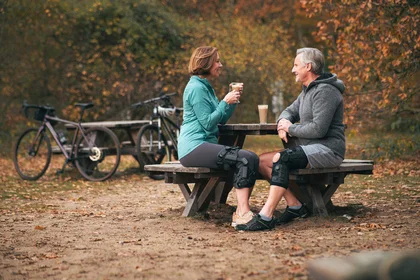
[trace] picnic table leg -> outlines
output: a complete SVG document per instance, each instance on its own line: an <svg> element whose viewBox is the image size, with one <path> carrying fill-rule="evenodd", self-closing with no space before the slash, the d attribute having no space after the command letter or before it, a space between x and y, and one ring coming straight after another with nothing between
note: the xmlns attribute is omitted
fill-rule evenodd
<svg viewBox="0 0 420 280"><path fill-rule="evenodd" d="M206 209L210 200L210 195L215 186L219 183L220 178L214 177L207 180L201 180L195 184L191 193L187 201L187 204L183 212L183 216L193 216L197 212Z"/></svg>
<svg viewBox="0 0 420 280"><path fill-rule="evenodd" d="M311 207L312 206L312 202L308 192L306 189L306 186L301 186L294 180L289 180L289 188L295 196L301 203L305 203L308 207Z"/></svg>
<svg viewBox="0 0 420 280"><path fill-rule="evenodd" d="M187 202L191 194L191 191L188 185L189 184L178 184L179 188L180 188L183 195L186 200Z"/></svg>
<svg viewBox="0 0 420 280"><path fill-rule="evenodd" d="M221 202L224 191L225 186L226 182L219 182L217 186L215 187L214 200L215 203L221 204L223 202Z"/></svg>
<svg viewBox="0 0 420 280"><path fill-rule="evenodd" d="M332 211L334 210L334 206L331 200L332 197L340 185L344 183L344 178L345 178L347 174L345 173L337 173L333 175L332 182L332 183L327 184L325 188L321 191L324 202L328 211Z"/></svg>
<svg viewBox="0 0 420 280"><path fill-rule="evenodd" d="M198 211L203 211L207 209L212 197L212 194L214 194L215 188L218 184L220 182L220 178L218 177L214 177L216 178L211 178L208 182L206 186L201 193L198 198Z"/></svg>
<svg viewBox="0 0 420 280"><path fill-rule="evenodd" d="M308 184L299 182L299 183L294 180L290 180L289 178L289 188L298 200L302 203L306 204L306 205L311 212L312 212L313 204L312 200L311 195L308 190Z"/></svg>
<svg viewBox="0 0 420 280"><path fill-rule="evenodd" d="M215 197L214 202L217 203L222 204L226 204L228 196L233 187L233 171L231 171L228 176L225 182L220 183L219 187L218 185L215 191Z"/></svg>
<svg viewBox="0 0 420 280"><path fill-rule="evenodd" d="M317 185L312 184L307 186L309 194L311 195L312 199L312 211L313 215L318 216L328 216L328 212L325 205L323 197L322 198L321 187Z"/></svg>
<svg viewBox="0 0 420 280"><path fill-rule="evenodd" d="M326 205L331 202L332 204L331 199L332 195L333 195L340 185L341 184L332 184L328 185L322 195L325 206Z"/></svg>
<svg viewBox="0 0 420 280"><path fill-rule="evenodd" d="M218 141L218 144L223 145L229 146L233 146L237 141L237 135L224 135L220 137Z"/></svg>
<svg viewBox="0 0 420 280"><path fill-rule="evenodd" d="M224 135L220 137L218 143L222 145L231 146L236 146L240 148L242 148L245 141L246 135L245 133L238 133L240 134L232 135Z"/></svg>

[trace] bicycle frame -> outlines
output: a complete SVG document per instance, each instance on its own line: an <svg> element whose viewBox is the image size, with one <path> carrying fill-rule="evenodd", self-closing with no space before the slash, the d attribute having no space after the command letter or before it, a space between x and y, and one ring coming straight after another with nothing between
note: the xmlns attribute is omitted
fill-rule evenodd
<svg viewBox="0 0 420 280"><path fill-rule="evenodd" d="M162 132L172 143L172 145L176 152L178 151L177 146L177 138L179 134L180 126L173 121L167 117L161 115L158 111L158 105L155 105L153 110L153 114L151 118L150 124L152 124L154 119L157 119L158 135L158 146L160 150L161 148L161 138ZM170 128L170 126L171 126L176 129L176 135L173 134Z"/></svg>
<svg viewBox="0 0 420 280"><path fill-rule="evenodd" d="M65 157L66 159L66 163L70 161L75 159L73 156L75 152L75 146L77 138L80 132L83 138L87 137L86 136L80 123L70 121L62 119L57 117L53 117L46 114L42 123L38 131L35 141L39 138L40 133L45 130L45 126L48 129L54 140ZM71 149L69 154L67 151L60 141L58 137L58 135L50 121L55 121L61 123L68 124L76 127L76 130L73 136L73 138L71 144L72 149Z"/></svg>

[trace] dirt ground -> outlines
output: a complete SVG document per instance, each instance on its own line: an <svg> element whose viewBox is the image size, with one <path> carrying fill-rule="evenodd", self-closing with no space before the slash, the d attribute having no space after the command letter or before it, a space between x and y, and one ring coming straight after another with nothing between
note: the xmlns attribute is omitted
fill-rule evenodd
<svg viewBox="0 0 420 280"><path fill-rule="evenodd" d="M346 256L356 252L380 250L397 251L420 248L420 198L419 173L418 166L414 169L381 176L350 176L332 198L337 210L326 218L312 217L264 232L237 232L229 224L236 202L231 192L227 205L212 205L206 214L190 218L181 217L185 201L178 187L135 174L124 175L118 174L106 183L94 183L70 177L64 179L50 178L42 179L35 185L17 179L13 184L10 175L3 175L0 182L3 186L0 213L0 279L308 279L307 264L312 260L323 257ZM254 211L259 211L268 193L268 184L259 180L250 202ZM8 188L17 188L15 184L23 188L37 187L41 191L37 195L28 191L27 196L6 194ZM283 200L278 207L279 212L283 211L285 205ZM56 188L52 193L46 189Z"/></svg>

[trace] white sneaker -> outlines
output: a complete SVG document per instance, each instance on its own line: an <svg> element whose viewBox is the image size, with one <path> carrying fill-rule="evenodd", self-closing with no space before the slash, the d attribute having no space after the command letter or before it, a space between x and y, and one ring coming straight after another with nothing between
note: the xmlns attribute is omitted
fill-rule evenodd
<svg viewBox="0 0 420 280"><path fill-rule="evenodd" d="M232 227L236 227L237 225L244 224L248 223L255 215L252 211L248 211L248 212L241 216L234 212L232 216Z"/></svg>
<svg viewBox="0 0 420 280"><path fill-rule="evenodd" d="M239 216L235 211L232 215L232 221L231 225L232 227L236 227L236 222Z"/></svg>

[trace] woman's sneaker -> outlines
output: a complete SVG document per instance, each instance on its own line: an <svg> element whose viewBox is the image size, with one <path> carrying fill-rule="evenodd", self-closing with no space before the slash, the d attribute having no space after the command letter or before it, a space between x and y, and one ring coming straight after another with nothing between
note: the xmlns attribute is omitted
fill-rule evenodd
<svg viewBox="0 0 420 280"><path fill-rule="evenodd" d="M267 221L263 220L259 214L257 214L252 217L252 218L248 223L244 224L238 224L235 228L236 230L251 231L270 230L274 228L275 224L275 220L274 216L270 221Z"/></svg>
<svg viewBox="0 0 420 280"><path fill-rule="evenodd" d="M232 215L232 221L231 225L232 227L236 227L236 223L238 216L238 215L235 211Z"/></svg>
<svg viewBox="0 0 420 280"><path fill-rule="evenodd" d="M282 225L288 223L297 218L305 218L309 216L309 211L305 204L302 204L302 207L299 209L292 209L287 206L285 211L276 221L276 225Z"/></svg>
<svg viewBox="0 0 420 280"><path fill-rule="evenodd" d="M241 216L234 212L232 216L232 227L235 227L240 224L245 224L249 222L253 217L255 214L251 211L248 212Z"/></svg>

